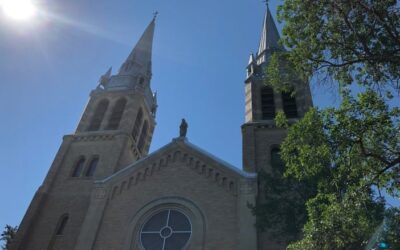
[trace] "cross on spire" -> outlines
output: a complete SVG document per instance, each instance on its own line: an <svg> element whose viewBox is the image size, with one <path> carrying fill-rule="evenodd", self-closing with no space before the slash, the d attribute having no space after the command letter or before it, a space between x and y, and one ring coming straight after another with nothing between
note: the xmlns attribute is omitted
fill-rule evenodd
<svg viewBox="0 0 400 250"><path fill-rule="evenodd" d="M269 0L263 0L264 3L265 1L266 6L269 7Z"/></svg>
<svg viewBox="0 0 400 250"><path fill-rule="evenodd" d="M154 19L156 19L159 13L160 12L156 11L152 14L154 15Z"/></svg>

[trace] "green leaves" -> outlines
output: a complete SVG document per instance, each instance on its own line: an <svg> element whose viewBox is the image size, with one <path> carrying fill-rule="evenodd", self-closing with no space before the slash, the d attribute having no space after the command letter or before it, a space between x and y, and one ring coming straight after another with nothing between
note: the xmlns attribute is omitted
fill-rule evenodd
<svg viewBox="0 0 400 250"><path fill-rule="evenodd" d="M323 110L310 109L299 122L290 126L284 114L278 112L275 121L277 126L288 129L288 135L281 146L281 155L286 167L284 174L285 179L280 180L278 175L266 175L265 190L270 192L265 196L266 202L257 206L267 205L274 191L269 182L277 186L285 185L288 179L295 187L301 186L306 188L296 189L296 196L287 191L285 199L304 197L306 204L295 203L305 213L302 239L290 245L289 249L305 250L310 249L363 249L377 226L381 224L384 213L385 199L379 195L382 189L389 195L400 198L400 107L389 107L388 101L393 98L393 89L400 91L400 7L398 1L388 0L373 1L369 0L285 0L278 10L278 16L284 23L283 36L280 42L287 47L287 51L273 53L266 69L266 84L273 87L275 91L293 92L297 84L308 82L315 78L330 79L339 84L341 90L342 102L339 108L331 108ZM385 237L390 249L399 249L400 216L398 212L392 212L391 219ZM272 225L268 219L280 213L275 208L264 213L258 208L257 213L267 225ZM355 83L363 86L363 92L355 95L350 92L348 86Z"/></svg>
<svg viewBox="0 0 400 250"><path fill-rule="evenodd" d="M318 194L307 201L307 208L308 220L303 229L304 238L289 247L293 249L359 249L366 244L374 228L380 223L383 217L384 205L382 198L374 195L371 188L387 190L393 197L399 197L400 144L399 113L397 108L390 108L382 97L372 90L368 90L354 98L349 92L344 92L342 105L338 108L320 111L314 108L308 111L304 118L288 129L288 135L282 145L282 157L287 166L285 176L301 181L314 182L318 190Z"/></svg>
<svg viewBox="0 0 400 250"><path fill-rule="evenodd" d="M304 116L304 118L292 126L289 130L287 138L282 144L282 157L286 164L287 169L285 175L287 176L291 175L300 180L315 178L316 176L325 175L325 171L330 171L329 168L330 152L326 136L323 131L322 120L317 110L313 108Z"/></svg>
<svg viewBox="0 0 400 250"><path fill-rule="evenodd" d="M308 78L321 73L331 77L343 84L351 84L355 82L368 86L379 86L388 85L399 88L400 64L400 23L399 6L396 1L390 0L377 1L365 0L358 1L354 0L342 0L338 1L328 0L323 1L301 0L285 0L279 8L279 19L285 22L283 32L282 43L290 50L290 56L285 57L295 66L296 71L305 73Z"/></svg>
<svg viewBox="0 0 400 250"><path fill-rule="evenodd" d="M16 227L9 226L11 225L6 225L3 232L1 234L0 241L4 241L4 245L2 247L3 250L8 250L13 239L14 239L18 229L17 225Z"/></svg>
<svg viewBox="0 0 400 250"><path fill-rule="evenodd" d="M347 193L343 199L339 199L335 194L325 194L321 193L307 202L307 209L309 218L307 223L304 228L304 238L296 243L290 245L288 249L311 249L330 249L334 250L341 249L352 249L356 250L361 249L366 245L368 237L372 234L374 230L382 218L383 204L378 202L376 203L371 201L371 196L368 192L359 194L351 191Z"/></svg>
<svg viewBox="0 0 400 250"><path fill-rule="evenodd" d="M287 118L284 112L282 111L278 111L276 114L275 118L274 120L277 127L282 128L288 128L289 126Z"/></svg>
<svg viewBox="0 0 400 250"><path fill-rule="evenodd" d="M290 93L294 94L295 86L303 82L301 76L302 76L301 71L299 71L289 58L291 54L284 51L276 51L270 57L268 65L266 69L266 74L265 83L277 91L282 92Z"/></svg>

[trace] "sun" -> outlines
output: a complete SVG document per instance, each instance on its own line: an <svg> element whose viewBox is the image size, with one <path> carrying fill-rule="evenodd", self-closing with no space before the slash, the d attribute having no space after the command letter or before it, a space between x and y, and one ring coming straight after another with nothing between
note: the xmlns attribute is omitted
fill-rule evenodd
<svg viewBox="0 0 400 250"><path fill-rule="evenodd" d="M37 10L35 6L31 0L0 0L0 6L5 14L7 16L13 19L18 20L27 20L31 18L35 15Z"/></svg>

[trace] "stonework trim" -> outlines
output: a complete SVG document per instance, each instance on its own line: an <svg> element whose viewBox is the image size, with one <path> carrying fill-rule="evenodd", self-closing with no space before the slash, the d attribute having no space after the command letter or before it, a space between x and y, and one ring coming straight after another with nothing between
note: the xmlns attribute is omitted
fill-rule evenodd
<svg viewBox="0 0 400 250"><path fill-rule="evenodd" d="M174 145L178 145L181 149L186 151L185 148L186 147L190 150L198 153L204 157L209 158L217 163L218 166L225 168L226 171L239 176L237 177L241 177L255 179L258 175L255 173L251 173L243 171L216 157L202 149L187 141L187 139L175 139L170 143L168 144L144 158L126 167L114 174L98 182L99 183L104 183L109 182L114 179L118 176L122 176L133 169L141 166L144 162L151 161L152 158L160 155L168 151L168 149L173 147ZM162 166L163 164L160 162Z"/></svg>

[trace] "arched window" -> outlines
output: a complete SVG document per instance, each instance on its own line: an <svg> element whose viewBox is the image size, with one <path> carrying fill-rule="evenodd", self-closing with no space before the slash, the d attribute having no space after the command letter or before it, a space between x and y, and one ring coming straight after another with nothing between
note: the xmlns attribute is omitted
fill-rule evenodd
<svg viewBox="0 0 400 250"><path fill-rule="evenodd" d="M139 84L142 85L143 85L143 84L145 80L143 77L140 77L139 80Z"/></svg>
<svg viewBox="0 0 400 250"><path fill-rule="evenodd" d="M80 176L84 166L85 161L85 157L81 156L80 158L75 165L72 173L72 177L78 177Z"/></svg>
<svg viewBox="0 0 400 250"><path fill-rule="evenodd" d="M132 133L132 136L135 141L137 141L137 138L139 134L141 125L142 125L143 117L143 112L141 108L138 112L134 126Z"/></svg>
<svg viewBox="0 0 400 250"><path fill-rule="evenodd" d="M94 131L99 130L102 121L109 104L109 101L107 100L102 100L97 106L92 118L89 126L88 131Z"/></svg>
<svg viewBox="0 0 400 250"><path fill-rule="evenodd" d="M273 89L269 87L266 86L261 89L261 100L262 118L263 120L272 119L274 119L275 115L275 111L274 94Z"/></svg>
<svg viewBox="0 0 400 250"><path fill-rule="evenodd" d="M273 169L279 170L283 170L284 168L284 164L281 158L280 151L280 149L278 148L273 148L271 151L271 165Z"/></svg>
<svg viewBox="0 0 400 250"><path fill-rule="evenodd" d="M125 108L127 102L125 98L122 98L117 101L115 106L114 107L108 123L107 129L112 130L118 129L119 125L123 115Z"/></svg>
<svg viewBox="0 0 400 250"><path fill-rule="evenodd" d="M283 108L285 114L287 118L294 118L298 117L297 107L296 102L295 96L292 96L291 93L287 93L283 92L282 94L282 98Z"/></svg>
<svg viewBox="0 0 400 250"><path fill-rule="evenodd" d="M148 130L148 123L146 120L143 125L142 131L138 144L138 149L142 152L144 149L145 143L147 138Z"/></svg>
<svg viewBox="0 0 400 250"><path fill-rule="evenodd" d="M68 214L64 214L66 215L61 216L57 225L56 231L55 235L58 236L59 236L63 235L65 228L69 219L69 215Z"/></svg>
<svg viewBox="0 0 400 250"><path fill-rule="evenodd" d="M87 177L92 177L94 175L99 159L98 155L97 157L96 155L91 161L85 175Z"/></svg>

